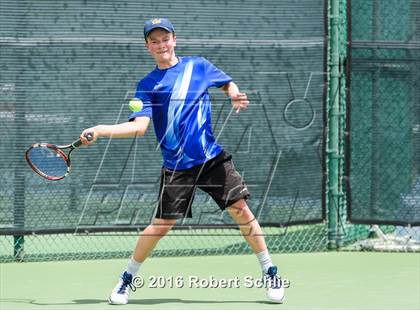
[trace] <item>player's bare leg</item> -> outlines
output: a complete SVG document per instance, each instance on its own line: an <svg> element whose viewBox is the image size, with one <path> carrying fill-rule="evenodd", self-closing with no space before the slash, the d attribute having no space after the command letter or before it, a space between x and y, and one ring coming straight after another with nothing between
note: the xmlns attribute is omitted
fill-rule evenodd
<svg viewBox="0 0 420 310"><path fill-rule="evenodd" d="M257 254L267 249L264 236L261 228L258 222L255 218L252 212L247 205L244 199L242 199L227 208L227 210L236 223L238 224L241 232L255 254Z"/></svg>
<svg viewBox="0 0 420 310"><path fill-rule="evenodd" d="M157 244L160 239L167 234L176 222L176 220L162 219L154 219L153 223L145 228L145 230L140 234L132 257L130 260L128 265L111 294L108 300L110 304L127 304L130 291L134 289L132 282L134 277L135 277L140 266L150 254Z"/></svg>
<svg viewBox="0 0 420 310"><path fill-rule="evenodd" d="M175 224L177 220L167 219L160 219L156 218L151 225L147 226L143 232L139 236L133 255L133 259L138 262L141 263L145 261L157 244L160 239L168 233Z"/></svg>
<svg viewBox="0 0 420 310"><path fill-rule="evenodd" d="M267 248L264 236L260 225L247 205L245 200L241 199L227 208L227 210L234 220L239 226L241 232L253 251L257 256L262 268L265 279L269 282L270 285L267 289L267 296L271 301L278 302L282 302L284 295L284 290L280 279L277 275L277 267L273 265L269 254Z"/></svg>

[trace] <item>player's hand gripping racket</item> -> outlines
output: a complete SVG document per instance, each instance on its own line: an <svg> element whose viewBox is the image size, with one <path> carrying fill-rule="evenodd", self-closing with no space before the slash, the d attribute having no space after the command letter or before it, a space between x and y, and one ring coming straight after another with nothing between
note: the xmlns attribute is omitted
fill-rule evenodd
<svg viewBox="0 0 420 310"><path fill-rule="evenodd" d="M26 160L31 168L39 175L49 180L55 181L60 180L67 176L70 172L71 166L70 155L73 150L81 146L83 142L79 139L68 145L58 146L53 144L43 143L38 143L34 144L26 151L25 156ZM88 141L92 141L94 136L90 133L84 135ZM68 154L64 151L69 149Z"/></svg>

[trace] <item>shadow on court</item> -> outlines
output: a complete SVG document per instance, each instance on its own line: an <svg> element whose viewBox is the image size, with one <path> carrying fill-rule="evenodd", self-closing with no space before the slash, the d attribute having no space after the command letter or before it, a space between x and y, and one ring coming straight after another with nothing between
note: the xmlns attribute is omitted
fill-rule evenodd
<svg viewBox="0 0 420 310"><path fill-rule="evenodd" d="M262 301L237 301L233 300L225 301L217 300L219 301L209 300L192 300L173 298L166 298L161 299L134 299L129 301L130 304L156 305L158 304L173 303L196 304L201 304L199 303L208 304L215 304L244 303L248 304L259 303L270 304L270 302ZM74 300L74 302L80 303L80 304L93 302L94 300ZM102 300L96 300L99 304Z"/></svg>
<svg viewBox="0 0 420 310"><path fill-rule="evenodd" d="M231 300L227 301L197 300L190 300L174 298L166 298L161 299L131 299L128 304L155 305L169 303L199 304L216 304L243 303L250 304L254 303L271 304L270 302L266 301L237 301ZM84 304L84 305L91 304L98 304L109 303L104 299L76 299L71 302L67 303L44 303L36 302L36 300L0 300L6 302L11 302L28 303L36 305L49 306L65 305Z"/></svg>

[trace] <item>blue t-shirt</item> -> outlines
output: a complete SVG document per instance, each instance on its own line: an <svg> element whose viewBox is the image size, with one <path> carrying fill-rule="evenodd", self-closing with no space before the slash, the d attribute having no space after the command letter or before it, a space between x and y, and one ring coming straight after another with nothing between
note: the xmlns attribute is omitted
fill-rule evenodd
<svg viewBox="0 0 420 310"><path fill-rule="evenodd" d="M135 97L143 100L143 109L139 112L134 112L128 118L133 121L136 117L145 116L152 118L156 135L163 155L164 166L173 170L181 170L190 168L203 163L217 156L223 150L217 143L211 128L211 103L208 88L213 87L221 87L233 79L204 58L200 57L179 57L179 62L170 68L162 70L157 67L138 83Z"/></svg>

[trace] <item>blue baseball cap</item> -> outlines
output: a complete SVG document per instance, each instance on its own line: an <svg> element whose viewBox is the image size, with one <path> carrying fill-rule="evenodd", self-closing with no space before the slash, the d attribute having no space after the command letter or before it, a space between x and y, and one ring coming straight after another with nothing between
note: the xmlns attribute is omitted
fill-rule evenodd
<svg viewBox="0 0 420 310"><path fill-rule="evenodd" d="M144 38L146 39L150 32L154 30L154 29L161 28L171 33L174 33L174 28L172 24L168 19L164 18L155 18L145 22L144 27Z"/></svg>

